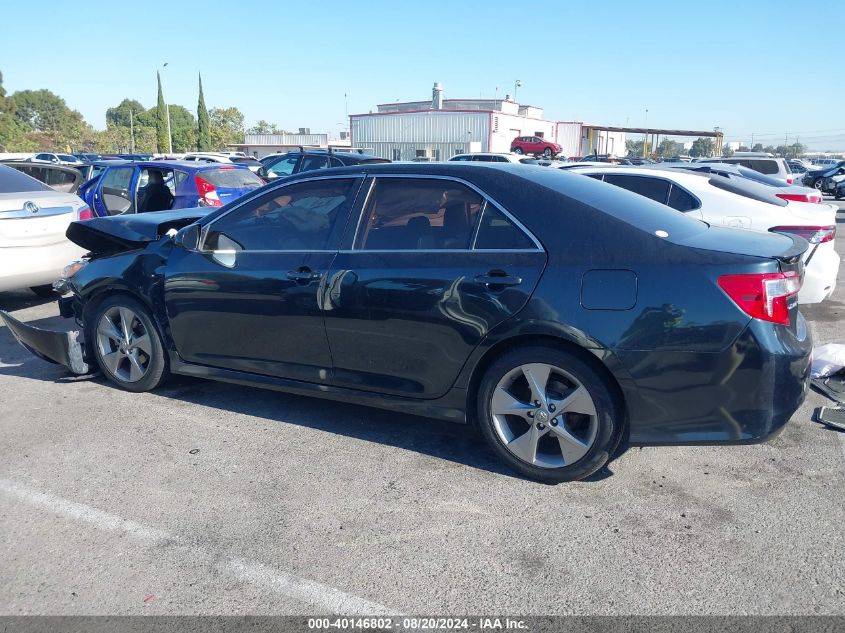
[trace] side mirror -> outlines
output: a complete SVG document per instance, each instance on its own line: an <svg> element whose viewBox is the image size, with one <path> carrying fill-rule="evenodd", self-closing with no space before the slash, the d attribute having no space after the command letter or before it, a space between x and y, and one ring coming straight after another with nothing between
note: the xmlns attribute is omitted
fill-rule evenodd
<svg viewBox="0 0 845 633"><path fill-rule="evenodd" d="M179 230L174 237L173 241L176 246L184 250L193 252L199 250L199 245L201 232L201 228L199 224L191 224Z"/></svg>

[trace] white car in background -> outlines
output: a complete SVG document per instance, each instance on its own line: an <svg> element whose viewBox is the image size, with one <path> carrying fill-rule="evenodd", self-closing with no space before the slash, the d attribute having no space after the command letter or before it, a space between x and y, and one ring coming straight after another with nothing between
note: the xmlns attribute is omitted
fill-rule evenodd
<svg viewBox="0 0 845 633"><path fill-rule="evenodd" d="M835 288L840 259L834 248L837 206L832 204L801 202L783 199L774 194L771 187L747 179L727 178L714 174L671 169L662 170L651 167L608 166L573 169L569 171L598 179L650 198L713 225L745 229L795 234L807 240L811 246L804 255L805 277L798 299L799 303L818 303L829 297Z"/></svg>
<svg viewBox="0 0 845 633"><path fill-rule="evenodd" d="M197 162L233 164L239 164L244 165L254 173L258 173L262 166L258 160L250 157L239 155L214 152L194 152L185 154L181 160Z"/></svg>
<svg viewBox="0 0 845 633"><path fill-rule="evenodd" d="M51 285L59 279L65 266L81 258L87 252L66 238L65 233L71 221L93 217L89 208L83 200L72 193L57 191L43 183L11 167L0 165L0 292L28 288L40 296L49 296L52 291Z"/></svg>

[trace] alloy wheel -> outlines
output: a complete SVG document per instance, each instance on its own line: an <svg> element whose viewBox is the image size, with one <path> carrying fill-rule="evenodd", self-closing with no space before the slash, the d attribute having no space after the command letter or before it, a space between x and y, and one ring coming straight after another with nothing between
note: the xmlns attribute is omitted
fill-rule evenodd
<svg viewBox="0 0 845 633"><path fill-rule="evenodd" d="M132 309L122 306L113 306L103 313L99 321L96 334L99 354L105 369L120 381L132 383L137 382L145 376L150 368L152 349L150 334L143 322Z"/></svg>
<svg viewBox="0 0 845 633"><path fill-rule="evenodd" d="M586 388L576 378L562 369L541 362L518 366L502 377L492 393L490 410L496 434L506 449L517 458L534 466L545 468L558 468L571 465L585 456L595 442L598 429L598 417L593 400Z"/></svg>

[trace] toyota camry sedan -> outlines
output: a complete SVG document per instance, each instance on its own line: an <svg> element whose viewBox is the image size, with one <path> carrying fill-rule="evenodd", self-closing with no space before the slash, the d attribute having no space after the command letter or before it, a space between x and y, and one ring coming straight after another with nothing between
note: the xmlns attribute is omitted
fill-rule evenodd
<svg viewBox="0 0 845 633"><path fill-rule="evenodd" d="M798 236L718 228L623 189L579 175L534 166L488 163L368 164L301 174L271 183L219 209L195 209L95 219L70 225L68 237L89 252L60 281L60 313L77 321L77 331L53 332L32 327L0 312L19 342L42 357L84 375L98 368L116 387L135 392L154 390L172 374L196 376L478 425L492 450L512 468L535 480L555 482L585 478L608 462L622 440L643 444L746 443L764 440L781 429L805 398L812 342L797 303L807 242Z"/></svg>

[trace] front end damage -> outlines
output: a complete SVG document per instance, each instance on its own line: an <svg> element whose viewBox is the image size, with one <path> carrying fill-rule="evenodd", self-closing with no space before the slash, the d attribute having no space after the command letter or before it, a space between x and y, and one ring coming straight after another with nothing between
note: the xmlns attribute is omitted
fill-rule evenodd
<svg viewBox="0 0 845 633"><path fill-rule="evenodd" d="M16 319L6 312L0 309L0 317L19 343L30 352L46 361L64 366L76 375L84 375L90 373L90 368L85 359L84 336L82 332L78 330L66 331L41 328L26 324ZM60 309L65 317L65 307L60 303Z"/></svg>

